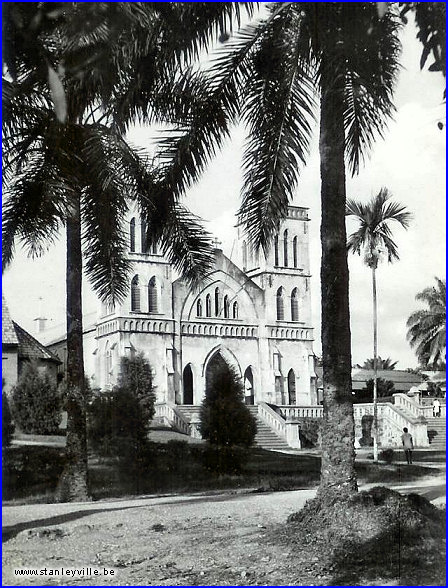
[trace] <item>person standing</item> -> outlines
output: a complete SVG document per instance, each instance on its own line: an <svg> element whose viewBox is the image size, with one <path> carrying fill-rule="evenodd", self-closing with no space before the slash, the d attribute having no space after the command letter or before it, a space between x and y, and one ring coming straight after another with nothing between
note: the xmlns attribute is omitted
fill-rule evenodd
<svg viewBox="0 0 448 588"><path fill-rule="evenodd" d="M433 416L436 417L440 417L441 409L440 400L439 402L438 398L435 398L432 404L433 404Z"/></svg>
<svg viewBox="0 0 448 588"><path fill-rule="evenodd" d="M404 450L408 466L412 464L412 452L414 448L413 443L412 435L408 432L408 430L405 426L403 429L403 433L401 437Z"/></svg>

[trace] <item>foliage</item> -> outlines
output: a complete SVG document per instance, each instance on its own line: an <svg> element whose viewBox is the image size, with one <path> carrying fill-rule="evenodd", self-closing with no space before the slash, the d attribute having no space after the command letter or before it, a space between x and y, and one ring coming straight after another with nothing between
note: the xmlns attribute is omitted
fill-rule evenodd
<svg viewBox="0 0 448 588"><path fill-rule="evenodd" d="M139 352L131 357L123 356L120 361L120 370L118 378L118 389L125 391L135 396L138 400L142 413L143 420L149 424L153 417L155 412L154 406L156 399L153 383L152 370L150 363L145 357L143 352Z"/></svg>
<svg viewBox="0 0 448 588"><path fill-rule="evenodd" d="M244 403L244 391L241 381L232 369L223 362L213 371L205 397L201 404L199 429L203 438L209 441L212 445L225 447L240 446L248 447L253 443L256 433L256 421Z"/></svg>
<svg viewBox="0 0 448 588"><path fill-rule="evenodd" d="M301 448L311 448L318 447L321 442L321 435L322 419L304 418L299 420L299 436L301 443Z"/></svg>
<svg viewBox="0 0 448 588"><path fill-rule="evenodd" d="M382 378L377 378L377 397L380 398L390 397L394 392L395 394L394 382L390 380L386 380ZM355 396L355 402L373 402L374 379L369 379L366 383L366 387L359 391L356 391Z"/></svg>
<svg viewBox="0 0 448 588"><path fill-rule="evenodd" d="M129 456L129 452L136 451L136 457L139 451L145 446L147 435L147 421L143 414L139 400L132 392L123 388L117 388L110 392L102 392L88 405L88 437L90 445L94 451L103 456L125 455Z"/></svg>
<svg viewBox="0 0 448 588"><path fill-rule="evenodd" d="M367 205L353 200L347 200L346 211L347 216L354 216L359 223L359 229L351 234L348 240L348 250L360 255L363 250L366 264L372 268L376 268L384 250L389 262L399 259L397 247L393 240L390 225L392 221L400 224L403 228L407 229L412 215L407 211L405 206L395 202L389 202L391 195L387 188L383 188Z"/></svg>
<svg viewBox="0 0 448 588"><path fill-rule="evenodd" d="M395 453L393 449L392 448L388 448L388 449L381 450L379 454L379 459L389 464L390 464L394 461L395 457Z"/></svg>
<svg viewBox="0 0 448 588"><path fill-rule="evenodd" d="M7 452L2 464L3 470L3 496L5 500L38 494L46 494L51 495L55 488L65 462L64 449L37 445L32 446L24 445L22 446L14 446Z"/></svg>
<svg viewBox="0 0 448 588"><path fill-rule="evenodd" d="M2 446L3 448L7 447L11 444L12 438L15 428L15 426L12 420L11 412L9 404L9 400L5 392L2 389Z"/></svg>
<svg viewBox="0 0 448 588"><path fill-rule="evenodd" d="M435 277L436 285L425 289L416 295L416 300L424 303L427 308L413 312L408 319L407 324L408 329L407 336L411 346L415 349L416 354L421 365L425 367L430 366L437 368L439 364L446 361L446 281Z"/></svg>
<svg viewBox="0 0 448 588"><path fill-rule="evenodd" d="M17 383L13 388L11 393L13 418L23 433L44 434L53 434L57 432L62 416L62 401L61 396L46 370L40 371L35 362L26 362L23 367Z"/></svg>
<svg viewBox="0 0 448 588"><path fill-rule="evenodd" d="M394 370L398 362L399 361L392 361L392 359L388 357L384 359L379 356L377 358L377 370ZM363 369L374 370L374 358L368 358L362 366L355 366Z"/></svg>

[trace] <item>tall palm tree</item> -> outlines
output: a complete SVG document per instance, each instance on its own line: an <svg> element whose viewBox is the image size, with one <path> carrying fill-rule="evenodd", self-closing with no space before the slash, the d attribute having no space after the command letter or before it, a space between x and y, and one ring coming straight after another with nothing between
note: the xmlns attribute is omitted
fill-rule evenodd
<svg viewBox="0 0 448 588"><path fill-rule="evenodd" d="M143 215L152 220L157 219L157 237L165 254L186 277L194 281L203 276L211 262L211 239L195 218L175 199L157 200L157 175L148 162L126 144L119 132L124 123L117 112L111 113L107 107L132 65L146 63L146 71L138 70L140 76L146 74L147 89L145 114L154 120L172 122L173 117L182 118L182 102L178 99L179 83L174 78L174 72L196 56L240 11L233 3L222 3L213 10L176 5L163 7L153 3L10 3L4 15L5 51L8 74L3 80L3 128L5 201L3 211L3 268L12 261L16 239L27 245L31 255L39 255L57 237L62 225L66 228L67 250L67 464L59 483L59 499L64 500L88 499L85 393L83 358L81 285L83 262L86 274L101 300L113 302L122 299L127 289L129 266L122 224L130 198L137 201Z"/></svg>
<svg viewBox="0 0 448 588"><path fill-rule="evenodd" d="M425 289L416 295L416 300L423 302L427 305L427 308L413 312L408 319L407 324L408 330L407 337L412 347L414 347L419 361L422 366L435 367L446 362L446 281L435 277L436 285Z"/></svg>
<svg viewBox="0 0 448 588"><path fill-rule="evenodd" d="M360 203L353 200L347 200L346 211L347 216L354 216L359 224L359 228L349 236L347 247L349 251L359 254L363 253L366 265L371 268L372 276L373 310L373 353L374 387L373 394L374 416L373 428L374 450L374 461L378 461L378 433L377 410L377 382L378 378L377 333L378 327L376 273L377 267L383 253L387 253L387 258L389 263L399 259L398 250L396 244L393 240L390 225L395 222L407 230L411 217L411 213L406 211L406 207L398 203L388 201L391 196L387 188L382 188L378 194L367 204Z"/></svg>
<svg viewBox="0 0 448 588"><path fill-rule="evenodd" d="M295 192L300 164L305 163L313 130L316 102L320 97L320 139L322 219L321 230L322 252L321 280L322 284L322 330L324 397L324 423L322 439L322 465L320 495L324 498L347 496L357 489L354 465L354 425L351 394L351 357L348 294L348 275L345 226L346 160L352 173L356 173L376 136L383 133L388 117L393 113L392 94L397 73L400 44L398 40L399 20L392 7L380 19L374 2L338 3L276 2L267 5L264 17L243 27L221 48L212 65L201 77L200 92L188 119L166 138L160 156L165 183L176 196L182 194L199 176L229 133L232 125L242 121L248 133L243 164L245 172L240 215L252 247L267 252Z"/></svg>

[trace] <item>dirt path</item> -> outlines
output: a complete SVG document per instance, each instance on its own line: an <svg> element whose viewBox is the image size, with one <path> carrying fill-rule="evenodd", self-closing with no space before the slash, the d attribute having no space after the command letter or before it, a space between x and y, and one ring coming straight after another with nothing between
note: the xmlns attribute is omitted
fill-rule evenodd
<svg viewBox="0 0 448 588"><path fill-rule="evenodd" d="M313 489L265 494L230 494L214 496L163 497L84 504L19 506L4 508L3 585L197 585L331 585L331 575L318 576L311 562L302 562L285 545L273 544L269 538L270 531L284 524L288 515L300 509L304 502L315 494ZM114 569L114 576L82 577L70 579L54 577L17 578L14 574L14 568L71 568ZM443 492L444 477L439 477L417 482L422 491Z"/></svg>

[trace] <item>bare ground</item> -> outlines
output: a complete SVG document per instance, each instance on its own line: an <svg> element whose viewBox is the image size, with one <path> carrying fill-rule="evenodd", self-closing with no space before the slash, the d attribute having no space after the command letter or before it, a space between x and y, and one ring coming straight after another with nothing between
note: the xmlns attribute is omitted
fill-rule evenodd
<svg viewBox="0 0 448 588"><path fill-rule="evenodd" d="M223 495L165 497L71 505L41 505L8 507L4 510L3 585L183 585L196 586L219 585L252 585L285 586L342 585L330 570L322 572L317 554L306 553L277 539L288 516L302 507L306 500L315 495L313 490L258 494L228 493ZM63 580L57 577L19 578L14 575L14 568L103 568L114 569L114 577L106 576ZM394 580L381 578L381 567L372 568L366 563L365 576L350 585L402 585L403 576L398 566ZM443 478L422 481L422 488L442 488ZM429 582L425 585L439 585Z"/></svg>

